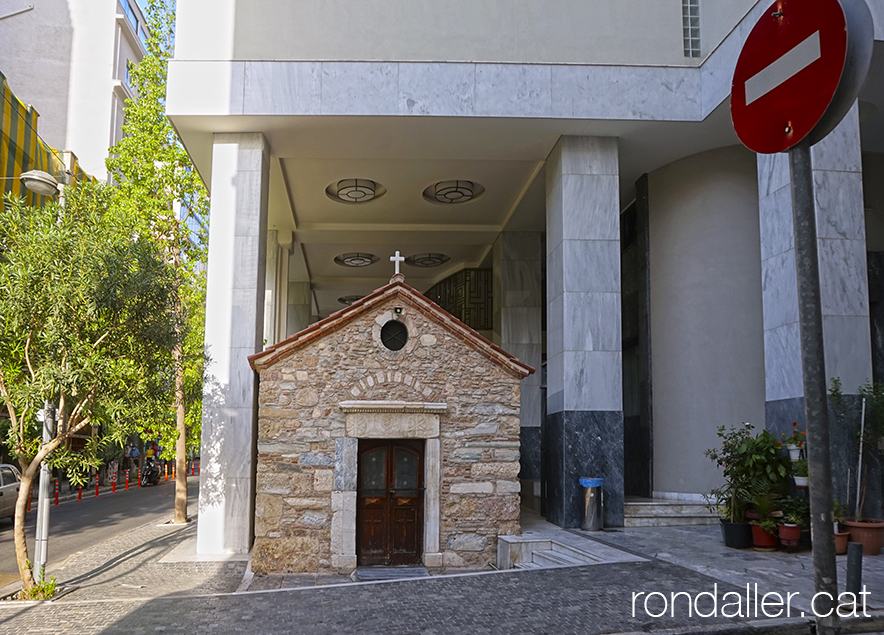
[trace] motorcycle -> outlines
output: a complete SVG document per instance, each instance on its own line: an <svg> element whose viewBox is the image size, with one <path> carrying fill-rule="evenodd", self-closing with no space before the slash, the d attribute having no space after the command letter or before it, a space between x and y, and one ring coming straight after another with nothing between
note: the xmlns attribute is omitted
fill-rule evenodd
<svg viewBox="0 0 884 635"><path fill-rule="evenodd" d="M160 472L159 467L154 457L147 457L142 467L141 478L141 486L158 485L160 478Z"/></svg>

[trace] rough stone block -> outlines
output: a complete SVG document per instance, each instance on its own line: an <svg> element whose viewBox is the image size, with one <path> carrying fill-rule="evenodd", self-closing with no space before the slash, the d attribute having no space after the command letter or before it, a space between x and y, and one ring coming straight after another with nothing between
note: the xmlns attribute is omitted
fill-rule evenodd
<svg viewBox="0 0 884 635"><path fill-rule="evenodd" d="M442 553L423 553L423 563L426 568L434 569L443 567L444 562Z"/></svg>
<svg viewBox="0 0 884 635"><path fill-rule="evenodd" d="M299 464L303 466L318 466L329 467L334 465L334 461L333 457L327 454L311 452L309 453L301 454L299 457Z"/></svg>
<svg viewBox="0 0 884 635"><path fill-rule="evenodd" d="M485 462L483 463L476 463L471 466L471 472L473 476L490 476L502 479L516 479L520 468L519 462Z"/></svg>
<svg viewBox="0 0 884 635"><path fill-rule="evenodd" d="M498 494L506 494L521 493L521 483L517 481L501 480L495 482L495 492Z"/></svg>
<svg viewBox="0 0 884 635"><path fill-rule="evenodd" d="M318 568L318 558L319 546L318 539L314 537L291 537L269 538L256 538L252 551L252 570L257 574L274 573L286 573L315 572Z"/></svg>
<svg viewBox="0 0 884 635"><path fill-rule="evenodd" d="M290 494L292 491L292 478L289 474L266 473L258 473L256 481L256 492L260 494Z"/></svg>
<svg viewBox="0 0 884 635"><path fill-rule="evenodd" d="M516 494L511 496L503 496L488 498L482 501L482 510L484 514L488 519L504 520L518 520L520 511L519 498Z"/></svg>
<svg viewBox="0 0 884 635"><path fill-rule="evenodd" d="M443 554L443 565L447 568L464 568L466 564L463 558L458 553L451 551L445 551Z"/></svg>
<svg viewBox="0 0 884 635"><path fill-rule="evenodd" d="M314 471L314 489L318 492L328 492L334 489L334 471L329 469L318 469Z"/></svg>
<svg viewBox="0 0 884 635"><path fill-rule="evenodd" d="M337 573L349 573L357 568L357 557L354 555L332 554L331 559L331 566Z"/></svg>
<svg viewBox="0 0 884 635"><path fill-rule="evenodd" d="M452 484L450 488L450 494L491 494L494 490L494 485L490 482L463 482Z"/></svg>
<svg viewBox="0 0 884 635"><path fill-rule="evenodd" d="M307 509L323 509L327 508L329 503L326 498L297 498L293 497L284 499L286 505L300 510Z"/></svg>
<svg viewBox="0 0 884 635"><path fill-rule="evenodd" d="M480 449L466 449L462 448L453 451L451 457L451 462L466 463L475 463L481 460L484 456L484 451Z"/></svg>

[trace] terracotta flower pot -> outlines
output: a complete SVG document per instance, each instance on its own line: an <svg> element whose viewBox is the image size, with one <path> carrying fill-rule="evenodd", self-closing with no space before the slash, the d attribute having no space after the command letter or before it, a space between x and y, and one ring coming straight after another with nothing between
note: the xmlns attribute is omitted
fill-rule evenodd
<svg viewBox="0 0 884 635"><path fill-rule="evenodd" d="M863 546L863 555L878 555L884 545L884 520L880 519L866 519L860 520L850 519L842 522L843 526L849 529L850 536L854 542L860 542Z"/></svg>
<svg viewBox="0 0 884 635"><path fill-rule="evenodd" d="M776 535L768 532L758 525L752 525L753 548L758 551L776 551L778 544Z"/></svg>
<svg viewBox="0 0 884 635"><path fill-rule="evenodd" d="M844 555L847 551L850 534L850 532L834 532L835 543L835 547L836 555Z"/></svg>
<svg viewBox="0 0 884 635"><path fill-rule="evenodd" d="M797 548L801 537L801 526L794 524L779 524L778 527L779 537L781 544L785 547Z"/></svg>

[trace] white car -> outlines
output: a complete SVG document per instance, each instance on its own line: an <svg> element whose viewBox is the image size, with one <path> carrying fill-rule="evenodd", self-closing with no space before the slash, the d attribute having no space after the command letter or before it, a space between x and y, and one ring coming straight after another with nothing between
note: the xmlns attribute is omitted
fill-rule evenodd
<svg viewBox="0 0 884 635"><path fill-rule="evenodd" d="M0 519L14 516L16 500L19 492L21 477L19 471L15 466L7 464L0 464Z"/></svg>

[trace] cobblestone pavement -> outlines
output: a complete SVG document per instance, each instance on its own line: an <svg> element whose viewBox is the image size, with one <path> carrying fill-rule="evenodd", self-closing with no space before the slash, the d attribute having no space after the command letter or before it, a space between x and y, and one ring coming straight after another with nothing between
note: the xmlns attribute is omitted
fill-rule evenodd
<svg viewBox="0 0 884 635"><path fill-rule="evenodd" d="M790 621L698 617L683 600L675 611L654 617L644 612L640 602L633 616L632 593L663 593L648 604L652 614L662 613L662 597L671 598L672 593L718 592L720 608L724 592L745 593L745 580L755 575L765 584L781 591L805 591L809 554L758 554L723 549L713 529L691 527L606 532L590 536L652 558L641 562L622 562L567 568L442 576L393 582L350 584L342 576L255 576L246 593L232 593L248 580L245 562L199 562L177 557L194 538L195 523L179 526L152 523L116 537L69 559L54 575L64 585L77 585L77 590L51 603L0 603L0 634L142 634L163 632L195 634L264 633L330 634L335 633L423 633L435 635L453 633L577 633L586 634L656 632L808 633L808 618ZM866 559L873 580L877 580L880 559ZM711 595L698 604L705 613L711 609Z"/></svg>

